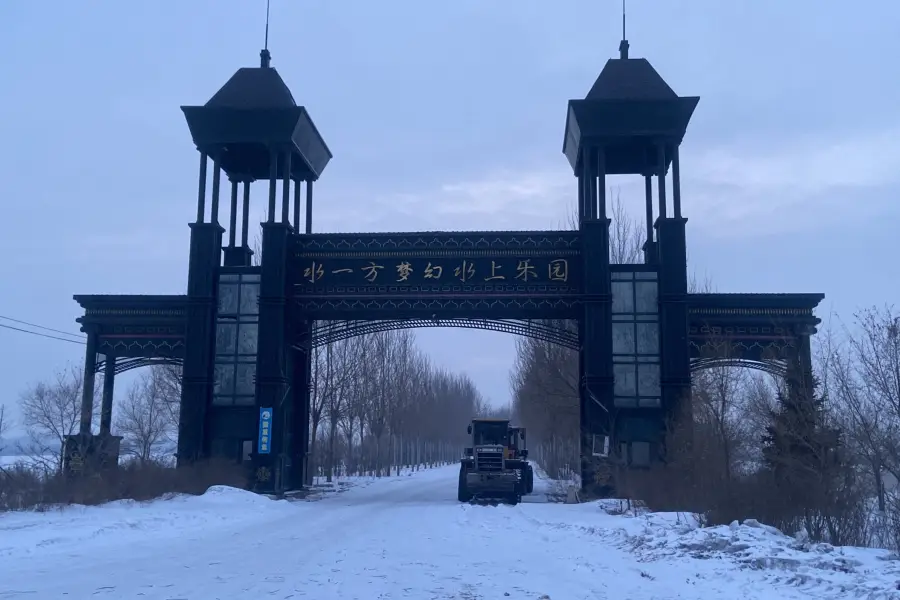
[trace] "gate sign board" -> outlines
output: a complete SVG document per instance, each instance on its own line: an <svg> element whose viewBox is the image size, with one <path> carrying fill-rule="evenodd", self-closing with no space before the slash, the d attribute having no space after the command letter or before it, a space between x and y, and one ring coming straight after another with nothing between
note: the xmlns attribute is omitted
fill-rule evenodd
<svg viewBox="0 0 900 600"><path fill-rule="evenodd" d="M272 425L272 418L273 412L271 408L260 408L258 445L258 454L270 454L270 448Z"/></svg>
<svg viewBox="0 0 900 600"><path fill-rule="evenodd" d="M578 318L577 302L580 298L582 283L581 234L576 231L534 231L518 232L472 231L447 233L441 232L354 234L311 234L294 236L288 275L294 300L307 318L327 320L333 317L341 321L350 310L356 320L395 318L429 318L435 315L493 318L502 311L505 318Z"/></svg>
<svg viewBox="0 0 900 600"><path fill-rule="evenodd" d="M420 286L430 287L451 286L551 284L579 287L579 233L566 231L496 232L452 232L343 235L309 235L297 237L294 255L294 281L304 290L327 285L361 287L384 285L404 289Z"/></svg>
<svg viewBox="0 0 900 600"><path fill-rule="evenodd" d="M384 285L398 286L451 284L456 285L475 285L499 282L516 284L535 283L571 283L575 278L571 272L576 265L570 263L570 256L561 257L522 253L514 256L478 255L474 252L448 258L408 256L398 252L375 260L367 257L343 256L339 253L318 260L310 258L303 262L301 285L313 286L320 283L349 286Z"/></svg>

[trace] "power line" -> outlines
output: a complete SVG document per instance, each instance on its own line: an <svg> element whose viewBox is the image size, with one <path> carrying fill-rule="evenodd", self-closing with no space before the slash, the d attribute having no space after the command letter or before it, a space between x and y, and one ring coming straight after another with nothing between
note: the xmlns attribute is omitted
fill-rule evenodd
<svg viewBox="0 0 900 600"><path fill-rule="evenodd" d="M28 326L69 336L74 337L80 337L82 338L87 337L82 334L73 334L68 332L47 327L24 321L0 315L0 319L6 320Z"/></svg>
<svg viewBox="0 0 900 600"><path fill-rule="evenodd" d="M0 323L0 328L3 328L38 336L44 337L49 339L53 339L83 345L85 345L85 341L76 340L72 339L55 336L33 331L7 325Z"/></svg>

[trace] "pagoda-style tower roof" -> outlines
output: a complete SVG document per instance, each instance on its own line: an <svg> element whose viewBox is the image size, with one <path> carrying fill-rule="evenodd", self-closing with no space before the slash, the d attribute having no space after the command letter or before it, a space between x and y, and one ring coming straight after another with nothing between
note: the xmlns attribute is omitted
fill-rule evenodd
<svg viewBox="0 0 900 600"><path fill-rule="evenodd" d="M610 174L642 174L657 170L658 155L654 145L661 140L677 145L681 142L700 97L679 97L645 58L628 58L624 52L623 57L608 60L584 100L569 100L563 151L574 170L578 171L584 148L602 146L608 149L605 173Z"/></svg>
<svg viewBox="0 0 900 600"><path fill-rule="evenodd" d="M182 107L195 144L199 150L217 159L223 169L229 176L254 179L267 179L270 175L271 150L288 148L292 150L291 177L296 180L316 181L332 157L331 153L305 107L297 105L290 90L276 69L269 66L268 51L263 50L260 67L239 69L203 106L186 106Z"/></svg>

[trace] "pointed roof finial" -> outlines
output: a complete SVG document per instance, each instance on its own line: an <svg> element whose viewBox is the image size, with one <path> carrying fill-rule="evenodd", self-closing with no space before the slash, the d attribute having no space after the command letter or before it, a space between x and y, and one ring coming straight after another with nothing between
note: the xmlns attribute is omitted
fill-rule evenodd
<svg viewBox="0 0 900 600"><path fill-rule="evenodd" d="M622 0L622 39L619 46L620 55L620 59L628 59L629 44L626 37L626 0Z"/></svg>
<svg viewBox="0 0 900 600"><path fill-rule="evenodd" d="M269 23L270 5L270 0L267 0L266 5L266 15L265 30L264 47L260 54L260 68L270 68L271 55L268 49Z"/></svg>

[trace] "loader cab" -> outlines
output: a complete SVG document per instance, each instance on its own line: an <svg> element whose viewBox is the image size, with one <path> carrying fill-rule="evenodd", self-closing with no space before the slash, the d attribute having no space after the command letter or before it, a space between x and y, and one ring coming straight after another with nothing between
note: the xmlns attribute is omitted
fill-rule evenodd
<svg viewBox="0 0 900 600"><path fill-rule="evenodd" d="M466 431L473 436L473 446L498 445L503 446L507 445L509 430L509 421L504 419L473 419Z"/></svg>
<svg viewBox="0 0 900 600"><path fill-rule="evenodd" d="M509 447L515 449L525 449L525 427L510 427L509 431L508 444Z"/></svg>
<svg viewBox="0 0 900 600"><path fill-rule="evenodd" d="M510 427L508 435L507 446L511 457L522 458L527 457L525 430L525 427Z"/></svg>

